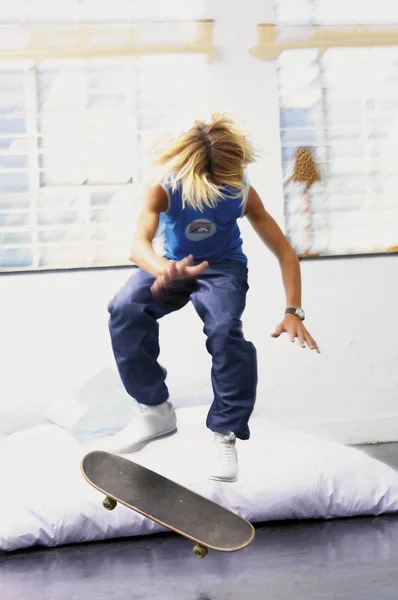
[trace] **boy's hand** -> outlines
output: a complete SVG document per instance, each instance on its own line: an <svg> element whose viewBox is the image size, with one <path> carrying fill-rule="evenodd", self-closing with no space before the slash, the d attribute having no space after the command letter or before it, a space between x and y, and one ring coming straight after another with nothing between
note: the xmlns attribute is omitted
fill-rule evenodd
<svg viewBox="0 0 398 600"><path fill-rule="evenodd" d="M206 260L197 265L193 265L193 256L189 254L189 256L179 261L172 261L170 260L166 266L156 278L151 288L152 293L154 296L159 295L163 289L167 287L168 284L174 281L189 278L193 279L198 277L208 268L209 264Z"/></svg>
<svg viewBox="0 0 398 600"><path fill-rule="evenodd" d="M291 342L294 343L297 337L302 348L308 347L313 350L314 349L317 353L321 353L316 343L304 326L302 321L297 316L287 314L284 318L282 322L278 325L275 331L271 335L272 337L277 338L283 333L288 333Z"/></svg>

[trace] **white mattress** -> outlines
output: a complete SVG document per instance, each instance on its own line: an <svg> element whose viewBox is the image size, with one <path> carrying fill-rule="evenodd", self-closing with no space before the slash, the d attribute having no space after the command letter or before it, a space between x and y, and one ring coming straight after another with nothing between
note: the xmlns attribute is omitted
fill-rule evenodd
<svg viewBox="0 0 398 600"><path fill-rule="evenodd" d="M255 417L251 421L252 437L250 441L238 443L240 477L237 483L222 483L210 481L207 477L208 448L211 436L204 425L206 407L178 409L179 431L177 435L151 444L131 458L220 503L253 522L286 519L346 517L356 515L373 515L398 511L398 472L359 451ZM40 544L45 546L148 534L162 530L159 526L122 506L111 512L102 509L102 496L84 480L80 472L80 459L91 447L82 443L59 426L46 424L29 428L0 439L0 479L2 486L0 497L0 549L8 551Z"/></svg>

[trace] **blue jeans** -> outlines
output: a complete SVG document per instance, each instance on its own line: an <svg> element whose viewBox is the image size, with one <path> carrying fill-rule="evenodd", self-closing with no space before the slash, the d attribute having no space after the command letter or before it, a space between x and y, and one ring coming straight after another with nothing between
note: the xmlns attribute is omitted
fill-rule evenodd
<svg viewBox="0 0 398 600"><path fill-rule="evenodd" d="M108 308L110 315L109 326L113 350L121 380L128 394L142 404L157 405L167 400L169 395L165 380L165 373L157 360L160 352L158 319L181 308L191 301L197 313L204 323L204 332L207 337L206 346L212 357L211 377L214 397L206 422L208 429L221 433L234 432L239 439L248 439L250 435L248 424L255 403L257 383L257 368L256 351L253 344L245 340L242 330L241 317L245 307L248 287L247 278L248 271L246 265L237 261L226 261L211 264L207 271L197 280L174 281L158 299L153 298L150 288L154 280L153 276L138 268L109 304Z"/></svg>

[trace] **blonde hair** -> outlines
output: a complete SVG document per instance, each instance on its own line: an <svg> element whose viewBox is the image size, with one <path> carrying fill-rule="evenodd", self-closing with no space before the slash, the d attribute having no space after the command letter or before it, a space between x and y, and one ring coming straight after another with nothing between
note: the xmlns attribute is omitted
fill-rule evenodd
<svg viewBox="0 0 398 600"><path fill-rule="evenodd" d="M232 119L224 115L213 115L209 123L201 120L196 121L190 130L182 134L165 146L159 147L155 152L155 159L158 165L164 166L164 177L168 179L174 189L181 184L183 205L203 211L204 206L215 207L221 199L226 197L226 191L222 186L228 186L236 190L236 194L244 193L244 170L246 166L254 161L256 156L255 149L244 133L240 131Z"/></svg>

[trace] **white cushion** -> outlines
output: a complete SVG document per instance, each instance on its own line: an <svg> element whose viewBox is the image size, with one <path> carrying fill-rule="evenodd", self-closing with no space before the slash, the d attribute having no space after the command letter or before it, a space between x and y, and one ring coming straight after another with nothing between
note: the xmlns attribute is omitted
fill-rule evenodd
<svg viewBox="0 0 398 600"><path fill-rule="evenodd" d="M178 409L179 431L177 435L153 443L129 458L147 466L216 501L254 522L282 519L343 517L357 515L373 515L398 511L398 473L391 468L359 451L254 416L251 421L252 437L250 441L238 443L240 474L237 484L215 482L207 479L207 463L211 434L205 427L206 407ZM51 546L60 544L148 534L162 529L158 526L123 506L119 506L111 513L102 508L102 496L84 480L80 472L80 459L90 448L56 425L42 425L16 433L0 440L0 481L7 481L7 493L0 494L0 550L13 550L39 544Z"/></svg>
<svg viewBox="0 0 398 600"><path fill-rule="evenodd" d="M108 368L103 368L93 375L78 388L72 391L60 391L55 394L44 415L47 420L71 433L82 440L95 436L115 433L125 426L138 412L137 404L125 391L117 374Z"/></svg>
<svg viewBox="0 0 398 600"><path fill-rule="evenodd" d="M0 411L0 435L9 435L37 425L42 425L50 422L63 428L82 440L97 436L115 433L122 428L136 415L138 410L136 404L125 391L117 373L109 368L105 367L97 371L78 386L69 389L64 381L60 382L58 389L46 390L34 388L23 394L10 389L3 393Z"/></svg>

